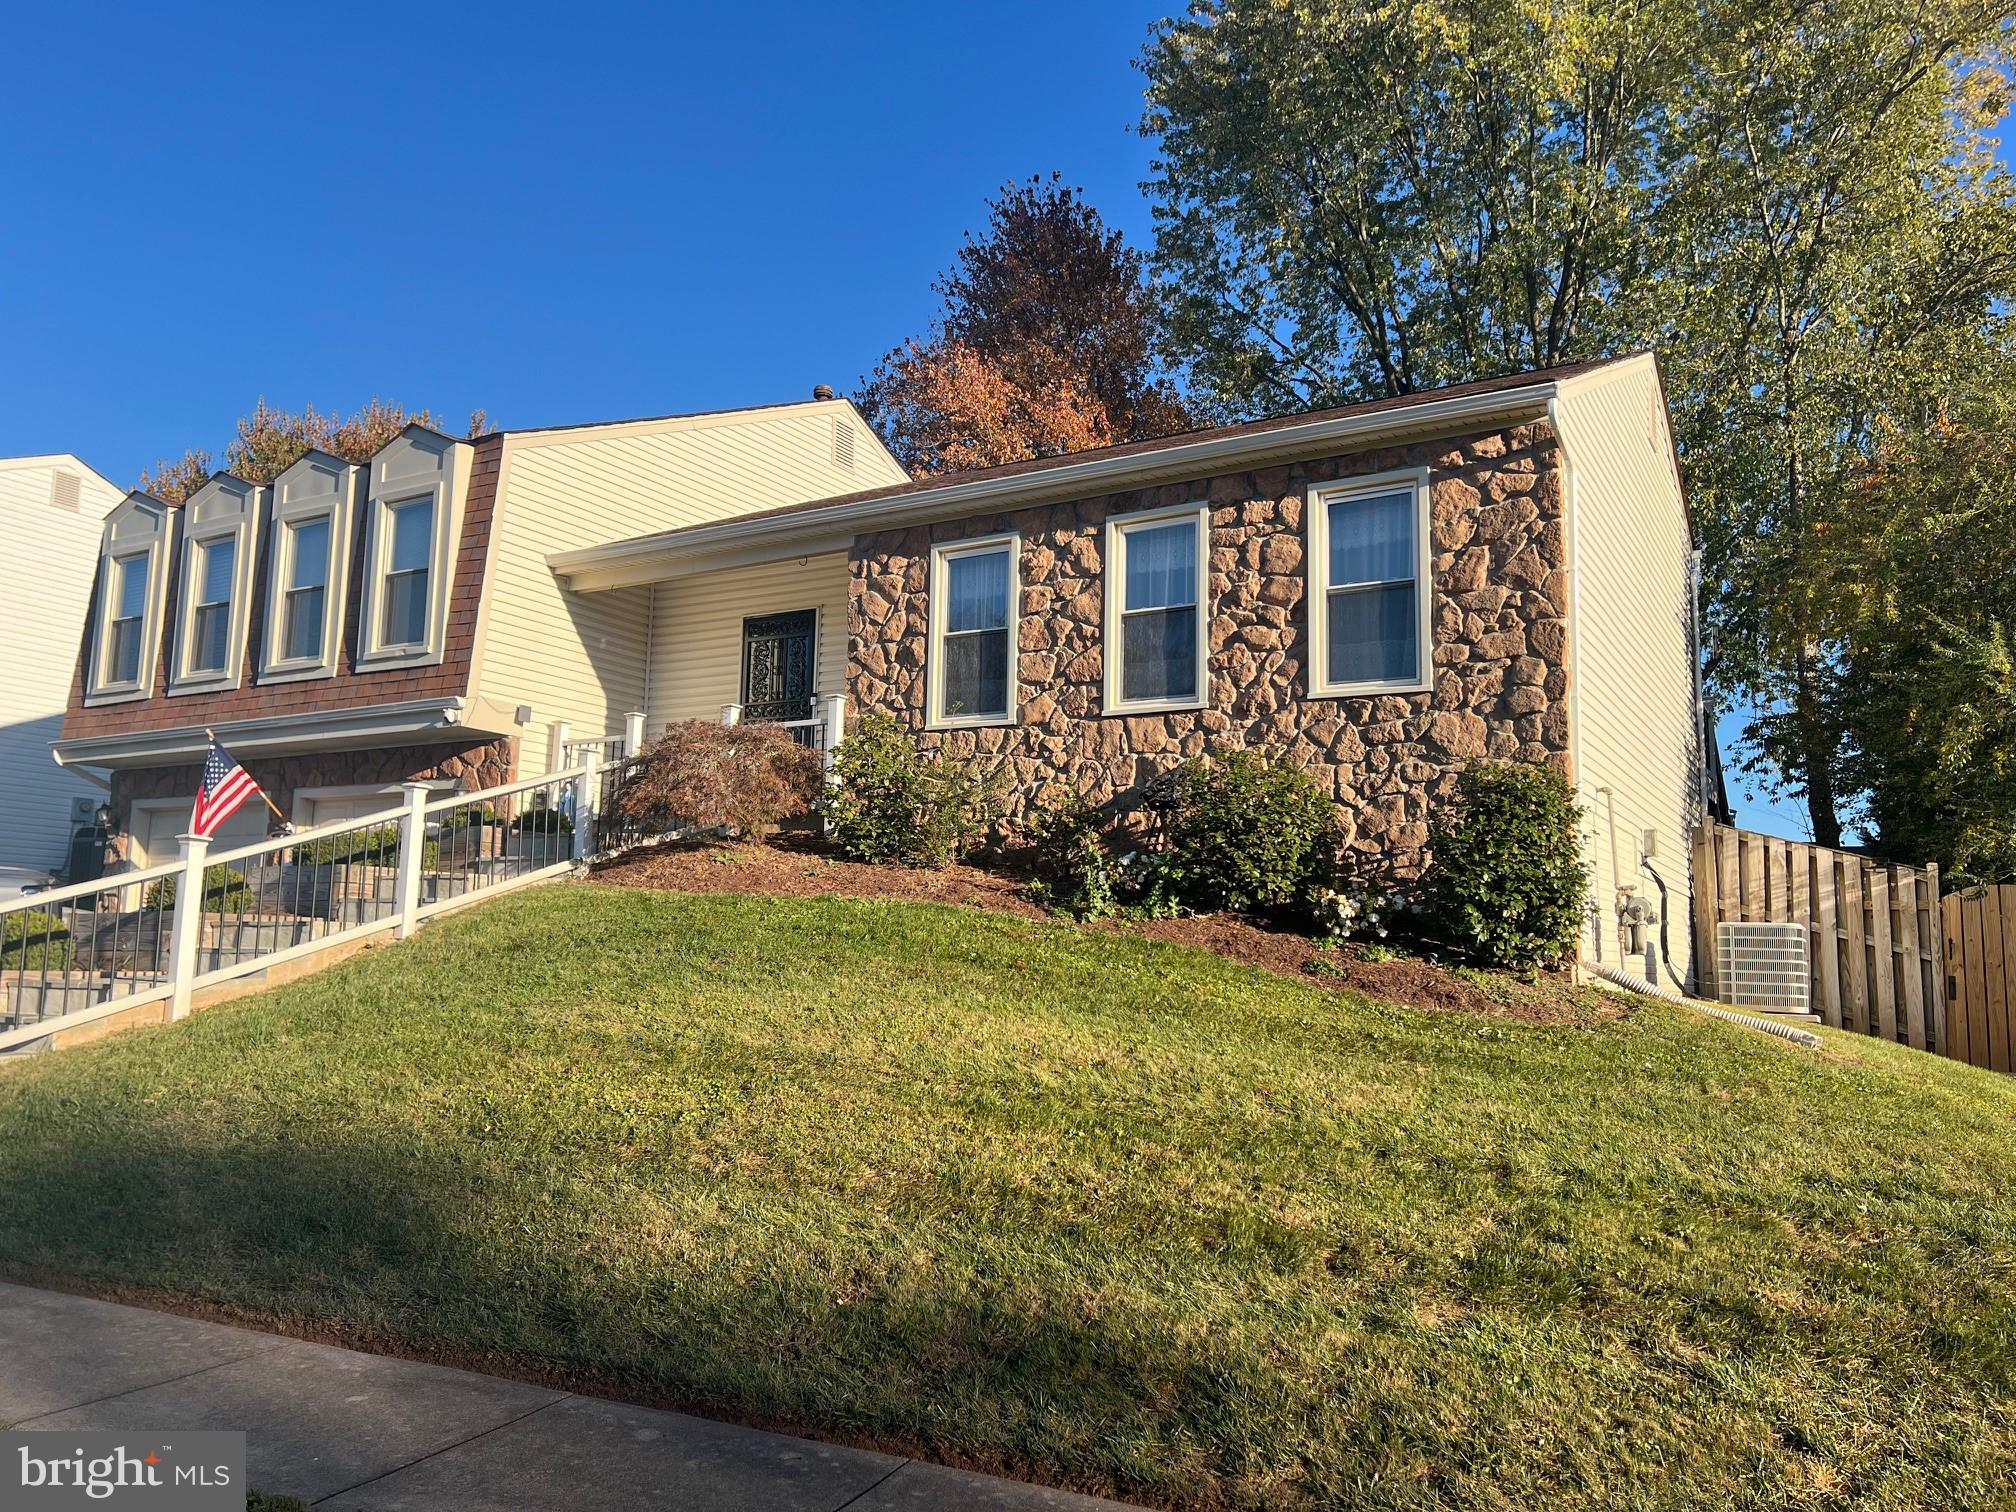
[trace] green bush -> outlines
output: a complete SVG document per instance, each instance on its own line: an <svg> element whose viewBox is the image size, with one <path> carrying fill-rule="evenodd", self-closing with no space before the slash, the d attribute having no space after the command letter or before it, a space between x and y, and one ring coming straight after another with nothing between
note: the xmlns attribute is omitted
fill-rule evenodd
<svg viewBox="0 0 2016 1512"><path fill-rule="evenodd" d="M1030 824L1031 864L1035 877L1030 891L1046 905L1085 918L1104 918L1117 912L1125 900L1123 881L1107 842L1105 815L1076 793L1061 803L1042 810Z"/></svg>
<svg viewBox="0 0 2016 1512"><path fill-rule="evenodd" d="M215 864L205 868L202 901L203 912L242 913L253 910L255 899L244 873L224 864ZM143 908L163 912L172 909L175 903L178 879L172 876L155 881L143 895Z"/></svg>
<svg viewBox="0 0 2016 1512"><path fill-rule="evenodd" d="M552 834L572 831L573 824L571 815L557 807L528 808L517 815L512 825L519 833Z"/></svg>
<svg viewBox="0 0 2016 1512"><path fill-rule="evenodd" d="M1154 856L1148 890L1196 911L1280 912L1300 910L1333 880L1341 838L1332 800L1307 773L1256 753L1236 752L1219 759L1192 758L1176 768L1167 786L1164 848Z"/></svg>
<svg viewBox="0 0 2016 1512"><path fill-rule="evenodd" d="M923 751L893 717L870 714L838 747L821 808L840 853L854 861L938 867L959 859L976 845L993 814L993 787L970 762Z"/></svg>
<svg viewBox="0 0 2016 1512"><path fill-rule="evenodd" d="M401 826L395 823L363 830L329 836L293 847L292 859L298 866L340 864L390 867L396 865L400 848ZM431 868L438 862L438 842L430 839L423 842L422 866Z"/></svg>
<svg viewBox="0 0 2016 1512"><path fill-rule="evenodd" d="M1580 812L1571 784L1549 765L1481 763L1471 764L1460 776L1458 803L1435 814L1431 829L1432 861L1424 886L1431 917L1444 942L1484 963L1528 972L1571 955L1581 926L1588 886L1579 837Z"/></svg>
<svg viewBox="0 0 2016 1512"><path fill-rule="evenodd" d="M69 969L74 963L76 954L75 943L61 918L35 909L0 916L0 970L61 971Z"/></svg>

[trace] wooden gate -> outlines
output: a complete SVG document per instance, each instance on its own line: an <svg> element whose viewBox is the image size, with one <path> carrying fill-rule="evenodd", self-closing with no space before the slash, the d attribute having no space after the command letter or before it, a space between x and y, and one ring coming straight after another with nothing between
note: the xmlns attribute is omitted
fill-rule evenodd
<svg viewBox="0 0 2016 1512"><path fill-rule="evenodd" d="M2016 1038L2016 989L2009 981L2010 969L2016 966L2016 885L2002 884L1963 890L1942 899L1945 975L1951 1030L1949 1054L1974 1065L2004 1072L2016 1069L2016 1050L2012 1050L2012 1038Z"/></svg>
<svg viewBox="0 0 2016 1512"><path fill-rule="evenodd" d="M1884 864L1859 855L1710 824L1697 833L1695 863L1696 968L1702 995L1716 998L1716 924L1724 920L1805 923L1811 939L1811 1002L1824 1024L1952 1054L1946 1027L1947 975L1940 949L1938 869Z"/></svg>

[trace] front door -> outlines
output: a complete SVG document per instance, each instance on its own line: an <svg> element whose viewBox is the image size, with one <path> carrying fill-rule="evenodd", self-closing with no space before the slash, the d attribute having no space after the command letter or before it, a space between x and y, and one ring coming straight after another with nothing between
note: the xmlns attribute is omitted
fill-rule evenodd
<svg viewBox="0 0 2016 1512"><path fill-rule="evenodd" d="M814 686L816 610L804 610L744 618L741 695L745 721L795 721L811 717Z"/></svg>

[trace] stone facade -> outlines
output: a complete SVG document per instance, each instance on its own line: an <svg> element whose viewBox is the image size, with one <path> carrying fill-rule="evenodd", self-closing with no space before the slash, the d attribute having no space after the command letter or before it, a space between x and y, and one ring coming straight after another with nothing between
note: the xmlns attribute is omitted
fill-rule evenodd
<svg viewBox="0 0 2016 1512"><path fill-rule="evenodd" d="M1273 751L1317 775L1336 796L1353 848L1372 869L1412 876L1424 862L1429 813L1468 761L1483 756L1552 763L1567 771L1569 754L1567 615L1569 588L1560 451L1552 429L1540 422L1463 438L1373 450L857 538L851 553L849 683L855 711L892 713L919 732L925 744L1005 762L1008 826L1064 790L1108 804L1183 757L1242 749ZM1310 486L1405 467L1429 468L1433 587L1433 691L1409 696L1309 698L1304 516ZM1208 705L1193 711L1133 716L1102 715L1104 523L1109 515L1209 500ZM1021 534L1020 704L1013 726L925 732L929 549L934 545L1013 530Z"/></svg>
<svg viewBox="0 0 2016 1512"><path fill-rule="evenodd" d="M456 780L464 791L476 791L514 780L517 742L506 736L489 743L470 746L435 744L328 752L246 760L245 768L283 813L291 817L294 796L299 790L372 784L395 784L410 780ZM131 845L130 820L134 802L158 799L192 799L200 782L200 763L114 771L108 804L113 814L105 852L108 871L124 866Z"/></svg>

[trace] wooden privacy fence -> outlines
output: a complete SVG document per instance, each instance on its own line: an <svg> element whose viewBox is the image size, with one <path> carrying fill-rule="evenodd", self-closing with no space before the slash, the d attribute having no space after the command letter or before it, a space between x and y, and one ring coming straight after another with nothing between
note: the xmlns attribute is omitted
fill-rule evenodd
<svg viewBox="0 0 2016 1512"><path fill-rule="evenodd" d="M1941 950L1938 869L1884 864L1859 855L1711 824L1697 833L1695 864L1696 971L1703 996L1718 998L1716 925L1725 920L1801 923L1809 930L1812 1008L1825 1024L1948 1054L1946 972Z"/></svg>
<svg viewBox="0 0 2016 1512"><path fill-rule="evenodd" d="M1942 899L1946 989L1951 1035L1946 1053L1977 1066L2005 1072L2016 1069L2012 1056L2012 1037L2016 1037L2016 992L2008 980L2011 968L2016 966L2016 885L2003 884L1963 890Z"/></svg>

